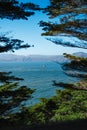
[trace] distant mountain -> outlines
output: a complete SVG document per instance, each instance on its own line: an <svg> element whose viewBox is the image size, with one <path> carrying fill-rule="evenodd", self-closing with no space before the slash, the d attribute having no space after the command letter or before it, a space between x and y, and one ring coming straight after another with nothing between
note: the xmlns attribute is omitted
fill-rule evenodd
<svg viewBox="0 0 87 130"><path fill-rule="evenodd" d="M9 54L0 54L0 61L9 62L11 62L16 61L14 62L21 61L26 61L24 62L31 61L52 61L60 63L66 62L69 60L62 55L33 55L25 56L21 55ZM86 57L87 59L87 53L79 52L75 53L72 54L78 56L82 57Z"/></svg>
<svg viewBox="0 0 87 130"><path fill-rule="evenodd" d="M24 61L22 60L26 58L27 57L18 55L10 54L0 54L0 61Z"/></svg>
<svg viewBox="0 0 87 130"><path fill-rule="evenodd" d="M30 61L52 61L57 62L55 61L60 62L64 62L66 58L63 57L65 56L59 55L50 55L52 56L48 55L31 55L28 57L32 60Z"/></svg>
<svg viewBox="0 0 87 130"><path fill-rule="evenodd" d="M65 56L59 55L51 55L53 56L47 55L34 55L24 56L20 55L8 54L0 54L0 61L9 62L11 62L16 61L14 62L21 61L27 61L25 62L30 61L50 61L59 62L63 62L67 59L63 57Z"/></svg>
<svg viewBox="0 0 87 130"><path fill-rule="evenodd" d="M81 57L87 58L87 53L81 52L75 52L77 53L73 53L73 55Z"/></svg>

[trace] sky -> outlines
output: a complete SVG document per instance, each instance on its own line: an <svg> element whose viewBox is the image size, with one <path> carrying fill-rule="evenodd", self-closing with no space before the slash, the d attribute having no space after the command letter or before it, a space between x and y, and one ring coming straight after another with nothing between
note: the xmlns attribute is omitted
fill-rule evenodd
<svg viewBox="0 0 87 130"><path fill-rule="evenodd" d="M42 13L38 11L37 13L36 11L36 14L28 18L30 19L26 20L13 20L13 21L5 19L1 20L0 21L0 31L3 32L10 32L9 35L10 36L14 37L12 38L17 38L22 40L26 42L24 43L29 43L30 45L34 45L34 47L31 47L27 49L23 49L15 51L15 53L13 54L22 55L60 55L64 53L68 53L81 52L86 52L86 50L82 49L68 47L64 47L59 45L57 45L47 40L45 36L41 36L42 31L43 33L41 26L40 28L38 22L42 20L45 21L49 21L51 20L47 18L49 17L45 15L47 14L42 14ZM30 2L40 5L42 7L44 7L49 4L49 0L19 0L21 3L21 1L24 2ZM12 55L12 52L8 52L11 53ZM53 22L55 20L54 18Z"/></svg>

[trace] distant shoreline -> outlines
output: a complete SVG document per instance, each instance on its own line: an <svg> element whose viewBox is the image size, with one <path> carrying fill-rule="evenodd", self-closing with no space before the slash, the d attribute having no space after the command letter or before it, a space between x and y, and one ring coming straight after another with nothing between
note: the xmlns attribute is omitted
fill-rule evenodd
<svg viewBox="0 0 87 130"><path fill-rule="evenodd" d="M51 61L60 62L58 63L69 61L62 55L30 55L26 56L20 55L10 54L6 54L2 53L4 54L0 54L0 62L11 62L16 61L14 62L21 61L25 62L28 61ZM73 55L79 56L87 58L87 53L79 52L73 54Z"/></svg>

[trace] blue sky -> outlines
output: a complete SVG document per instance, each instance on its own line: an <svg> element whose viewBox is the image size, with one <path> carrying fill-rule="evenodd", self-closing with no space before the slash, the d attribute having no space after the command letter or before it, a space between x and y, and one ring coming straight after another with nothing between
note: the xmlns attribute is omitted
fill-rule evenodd
<svg viewBox="0 0 87 130"><path fill-rule="evenodd" d="M44 55L59 55L65 52L68 53L78 52L81 51L79 52L83 51L86 52L86 50L82 49L73 48L67 47L63 47L59 45L55 45L55 44L47 40L46 41L46 37L41 36L41 32L43 32L41 28L40 28L38 24L41 20L45 21L49 21L48 17L44 14L40 13L42 12L37 12L36 14L28 18L30 19L26 20L15 20L13 21L5 19L1 20L0 21L0 31L2 32L6 32L11 31L11 34L10 32L9 36L13 36L13 38L18 38L25 41L26 44L26 42L32 45L33 45L35 46L28 49L17 50L14 54L23 55L31 55L35 54L39 55L37 54ZM45 7L48 3L49 5L49 0L21 0L19 1L28 2L35 2L33 3L39 4L43 7ZM11 53L10 51L9 53Z"/></svg>

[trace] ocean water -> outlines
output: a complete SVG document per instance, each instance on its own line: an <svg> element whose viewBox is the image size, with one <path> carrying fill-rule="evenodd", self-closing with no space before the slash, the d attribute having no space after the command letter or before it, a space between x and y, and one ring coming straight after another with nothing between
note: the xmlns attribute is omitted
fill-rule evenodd
<svg viewBox="0 0 87 130"><path fill-rule="evenodd" d="M44 97L44 98L48 98L55 95L56 93L56 89L64 89L60 87L57 87L53 86L53 80L56 80L58 82L64 81L65 82L72 82L76 80L77 79L75 79L71 77L66 76L61 68L61 65L58 64L54 62L3 62L1 63L0 64L0 71L5 71L7 72L12 71L12 75L14 75L18 77L24 78L24 81L20 81L20 85L25 85L33 89L37 89L36 90L32 95L33 98L29 99L25 104L26 105L32 105L38 102L39 102L39 98Z"/></svg>

